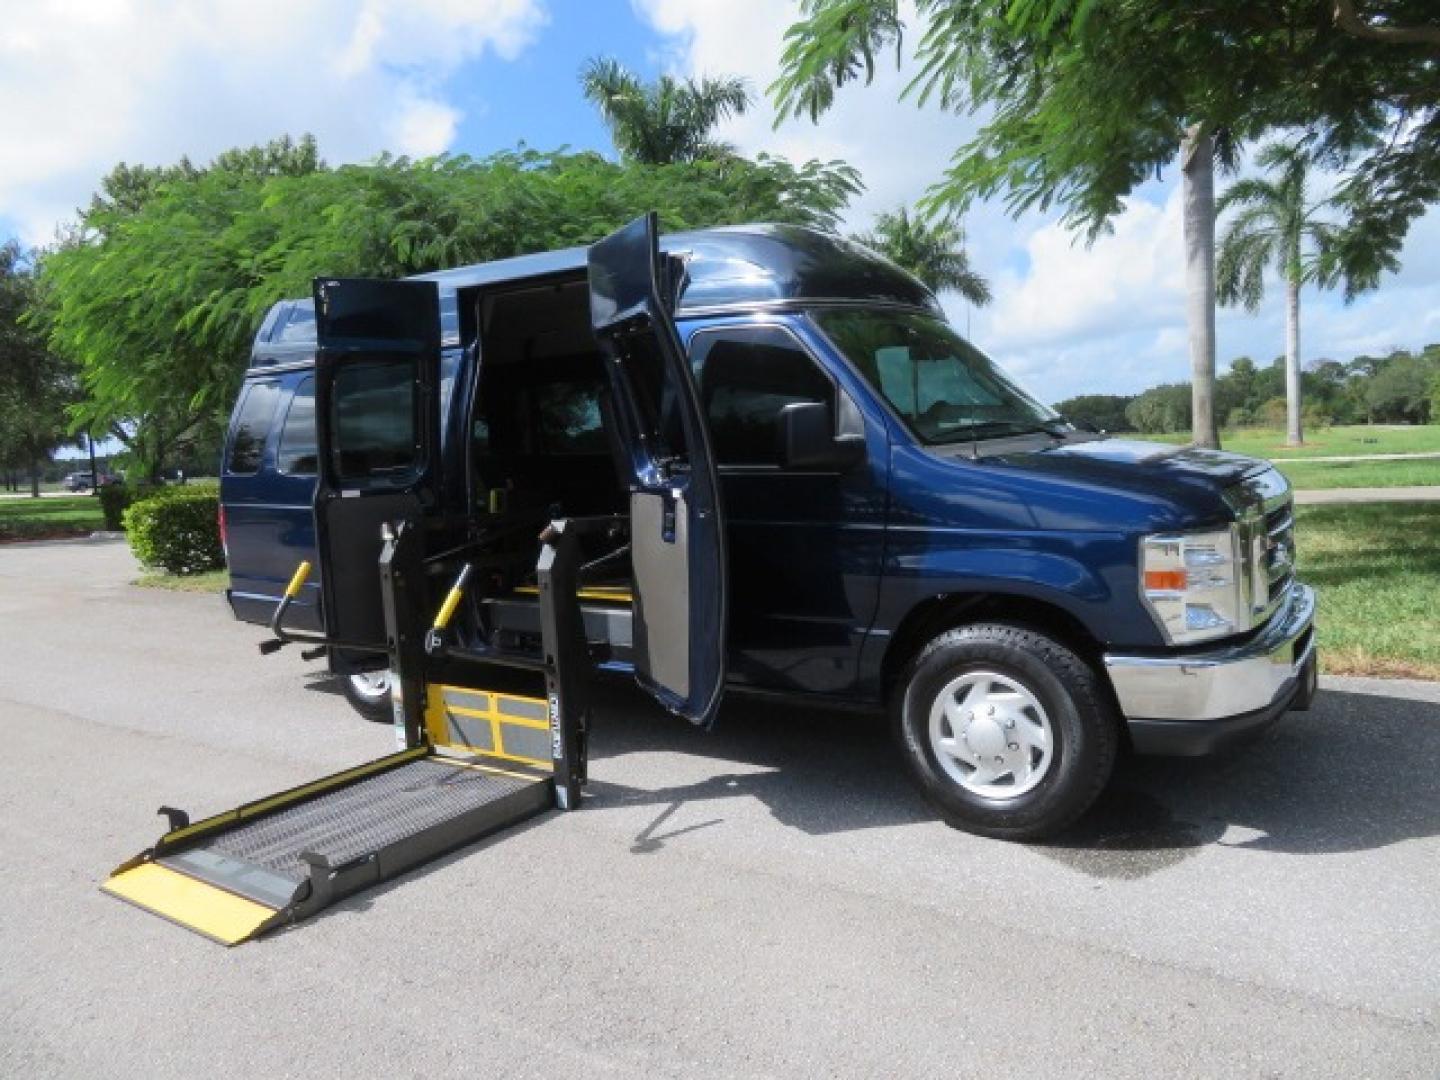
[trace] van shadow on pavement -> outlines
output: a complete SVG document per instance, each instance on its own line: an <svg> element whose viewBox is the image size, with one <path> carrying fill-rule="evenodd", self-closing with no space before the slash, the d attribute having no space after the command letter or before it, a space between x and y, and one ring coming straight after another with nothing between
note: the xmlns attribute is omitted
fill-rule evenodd
<svg viewBox="0 0 1440 1080"><path fill-rule="evenodd" d="M1373 849L1440 831L1440 704L1395 697L1327 690L1308 713L1291 713L1253 743L1209 760L1122 757L1112 782L1095 807L1065 835L1032 849L1094 877L1141 878L1184 860L1208 845L1288 853L1331 853ZM788 708L737 697L728 702L713 733L699 732L645 704L636 694L605 690L598 710L591 750L597 761L646 751L695 755L740 766L694 783L649 790L592 780L589 791L601 803L656 806L659 816L635 838L634 852L654 851L674 835L664 825L684 802L746 795L759 800L785 825L814 835L933 821L936 815L910 786L880 718ZM680 831L723 825L719 818Z"/></svg>

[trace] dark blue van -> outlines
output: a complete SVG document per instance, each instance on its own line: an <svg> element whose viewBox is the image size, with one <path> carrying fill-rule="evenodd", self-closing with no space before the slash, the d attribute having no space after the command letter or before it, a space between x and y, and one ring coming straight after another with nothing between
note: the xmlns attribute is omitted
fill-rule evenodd
<svg viewBox="0 0 1440 1080"><path fill-rule="evenodd" d="M291 621L350 639L379 618L373 573L381 523L401 513L426 522L428 549L494 538L462 633L515 648L537 647L532 598L536 535L550 518L629 511L630 532L596 560L614 558L614 580L586 597L586 628L617 670L633 671L677 713L708 720L724 687L825 704L888 709L907 769L952 824L985 834L1026 839L1055 831L1086 810L1106 782L1121 744L1149 753L1202 755L1259 730L1291 708L1306 708L1315 689L1314 593L1295 581L1290 488L1269 464L1237 455L1115 439L1077 429L1029 395L949 326L927 288L866 248L801 227L749 225L656 237L634 226L603 253L572 248L386 283L318 282L315 300L278 303L262 325L227 439L221 490L234 614L265 622L300 559L319 563ZM331 652L357 706L388 716L382 657ZM663 308L641 320L620 301L647 272L663 283ZM320 455L316 448L316 349L321 353Z"/></svg>

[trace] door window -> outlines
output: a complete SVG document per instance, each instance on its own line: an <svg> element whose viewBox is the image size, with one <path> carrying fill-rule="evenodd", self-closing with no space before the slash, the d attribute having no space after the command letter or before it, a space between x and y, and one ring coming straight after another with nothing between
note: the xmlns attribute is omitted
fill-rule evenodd
<svg viewBox="0 0 1440 1080"><path fill-rule="evenodd" d="M409 358L384 358L343 363L335 371L333 386L333 468L338 480L405 475L417 465L417 413L415 395L415 365Z"/></svg>
<svg viewBox="0 0 1440 1080"><path fill-rule="evenodd" d="M298 384L291 401L281 433L277 458L277 467L281 473L312 475L317 471L317 451L314 404L314 379L308 376Z"/></svg>
<svg viewBox="0 0 1440 1080"><path fill-rule="evenodd" d="M273 382L258 382L249 387L239 409L232 434L226 465L227 472L234 474L253 474L259 471L262 461L264 448L270 432L279 396L278 385Z"/></svg>
<svg viewBox="0 0 1440 1080"><path fill-rule="evenodd" d="M691 356L719 465L779 466L779 414L786 405L811 401L834 405L835 389L828 376L788 331L780 327L739 327L698 333L692 341Z"/></svg>

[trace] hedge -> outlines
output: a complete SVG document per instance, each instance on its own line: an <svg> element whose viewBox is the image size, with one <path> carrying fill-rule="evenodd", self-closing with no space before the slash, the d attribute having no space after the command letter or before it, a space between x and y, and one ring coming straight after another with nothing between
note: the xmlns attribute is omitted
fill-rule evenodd
<svg viewBox="0 0 1440 1080"><path fill-rule="evenodd" d="M144 493L125 483L103 484L99 489L98 496L104 519L104 529L112 532L121 530L123 526L123 512Z"/></svg>
<svg viewBox="0 0 1440 1080"><path fill-rule="evenodd" d="M218 530L218 487L213 484L194 484L163 488L135 502L124 511L123 522L130 546L143 566L176 574L192 574L224 567L224 557Z"/></svg>

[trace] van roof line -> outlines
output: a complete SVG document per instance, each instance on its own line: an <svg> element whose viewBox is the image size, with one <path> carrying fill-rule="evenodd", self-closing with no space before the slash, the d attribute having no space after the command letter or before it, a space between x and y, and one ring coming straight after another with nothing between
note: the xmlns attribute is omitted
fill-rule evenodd
<svg viewBox="0 0 1440 1080"><path fill-rule="evenodd" d="M940 312L938 301L925 285L881 256L852 241L808 227L782 224L747 224L668 234L659 238L663 251L686 259L686 274L676 310L682 314L751 306L773 306L806 301L842 300L920 308ZM458 344L457 293L466 289L581 272L585 269L588 248L582 246L519 256L411 276L410 280L437 281L441 291L442 340L448 345ZM281 300L268 312L255 341L250 368L268 368L302 362L307 351L313 354L316 335L312 299Z"/></svg>

